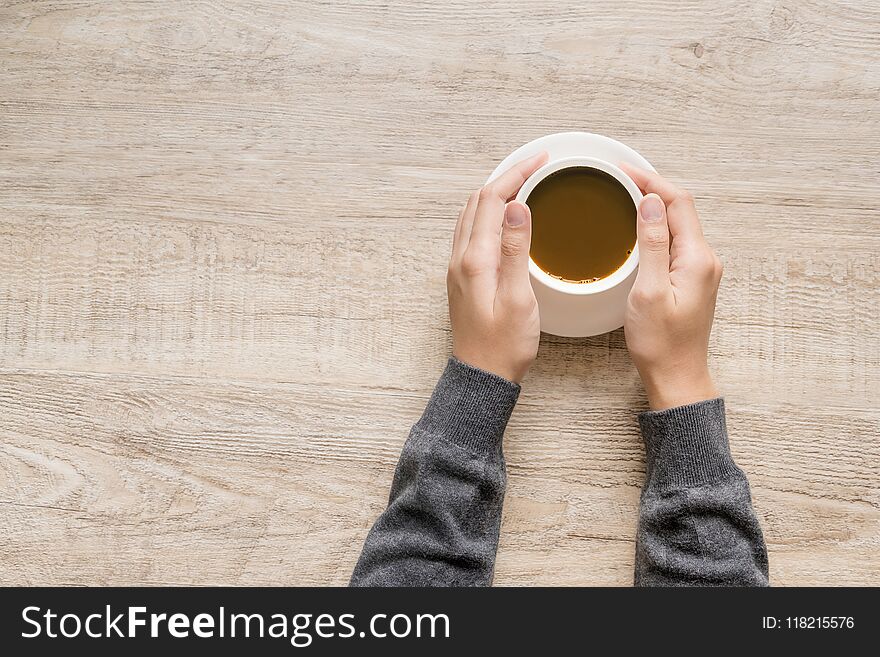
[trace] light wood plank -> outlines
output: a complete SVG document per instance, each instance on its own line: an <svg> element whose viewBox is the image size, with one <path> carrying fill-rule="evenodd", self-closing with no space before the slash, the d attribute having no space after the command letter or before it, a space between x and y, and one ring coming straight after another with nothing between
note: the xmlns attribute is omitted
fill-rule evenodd
<svg viewBox="0 0 880 657"><path fill-rule="evenodd" d="M425 401L421 394L375 389L348 391L326 386L138 376L4 371L0 388L0 429L4 434L0 546L5 557L4 582L110 584L137 578L138 582L344 584L358 554L365 530L382 507L407 425L416 419ZM631 580L638 495L644 472L642 452L627 402L610 408L564 403L552 408L528 398L517 409L506 440L510 479L496 582L514 584L625 584ZM880 431L877 420L832 413L815 423L789 419L790 440L775 438L776 454L768 460L766 429L779 423L776 407L765 410L730 414L737 460L751 472L756 502L774 558L772 568L798 582L809 583L822 551L832 550L839 578L864 583L880 574L875 560L880 514L873 478L880 451L875 442L858 448L859 437ZM837 441L853 445L848 449L828 450ZM558 563L570 564L571 572L561 572Z"/></svg>
<svg viewBox="0 0 880 657"><path fill-rule="evenodd" d="M726 264L711 347L713 369L727 398L734 456L749 474L770 550L774 584L880 584L880 336L878 268L880 208L880 6L854 1L530 2L80 2L0 2L0 526L0 584L345 584L367 529L384 504L398 452L450 351L444 280L451 230L461 202L511 149L541 134L577 128L626 140L696 196L706 232ZM645 468L634 415L645 403L621 331L583 341L546 336L505 440L510 476L496 576L497 584L628 584L631 580L637 503Z"/></svg>

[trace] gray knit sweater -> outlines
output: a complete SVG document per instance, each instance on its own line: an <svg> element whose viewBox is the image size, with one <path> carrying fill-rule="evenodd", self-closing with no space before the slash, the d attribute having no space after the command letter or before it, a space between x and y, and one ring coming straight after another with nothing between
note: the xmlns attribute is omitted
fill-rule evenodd
<svg viewBox="0 0 880 657"><path fill-rule="evenodd" d="M355 586L484 586L492 582L506 478L501 439L521 388L516 384L451 358L420 420L414 426L402 452L391 489L389 503L368 534L350 583ZM732 460L728 444L723 400L716 399L662 411L642 413L639 418L647 453L647 479L642 493L636 545L635 585L768 585L768 565L765 544L752 506L747 478Z"/></svg>

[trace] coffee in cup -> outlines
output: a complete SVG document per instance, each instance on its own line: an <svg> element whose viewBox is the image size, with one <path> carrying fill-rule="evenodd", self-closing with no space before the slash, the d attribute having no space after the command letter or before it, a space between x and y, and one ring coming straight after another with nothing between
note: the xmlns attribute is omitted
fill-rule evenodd
<svg viewBox="0 0 880 657"><path fill-rule="evenodd" d="M532 222L531 259L543 272L560 281L584 284L597 282L613 274L627 261L636 245L636 206L632 194L614 175L593 166L573 165L554 171L539 181L528 194L525 201L531 210Z"/></svg>

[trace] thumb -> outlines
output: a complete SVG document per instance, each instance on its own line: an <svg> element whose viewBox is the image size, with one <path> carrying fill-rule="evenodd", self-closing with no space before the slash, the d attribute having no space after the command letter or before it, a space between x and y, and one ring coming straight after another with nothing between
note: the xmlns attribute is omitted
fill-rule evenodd
<svg viewBox="0 0 880 657"><path fill-rule="evenodd" d="M670 246L670 238L665 204L658 195L652 193L645 196L639 204L637 222L637 229L639 252L639 269L634 287L646 291L661 291L669 286Z"/></svg>
<svg viewBox="0 0 880 657"><path fill-rule="evenodd" d="M529 285L529 254L531 235L531 213L527 205L516 200L507 204L505 209L504 220L501 236L501 248L500 277L502 284L512 290L519 284Z"/></svg>

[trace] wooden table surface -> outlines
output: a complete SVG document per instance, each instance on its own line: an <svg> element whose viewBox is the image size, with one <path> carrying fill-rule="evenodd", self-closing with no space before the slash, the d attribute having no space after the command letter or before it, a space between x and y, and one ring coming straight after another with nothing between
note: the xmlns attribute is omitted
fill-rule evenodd
<svg viewBox="0 0 880 657"><path fill-rule="evenodd" d="M765 531L774 584L880 584L880 375L878 267L880 248L880 7L877 2L778 1L416 2L37 2L4 0L0 10L0 584L346 584L370 524L384 507L397 456L451 350L444 278L455 218L464 199L513 148L544 133L583 129L619 138L644 154L661 172L695 194L706 234L726 263L711 346L712 368L727 399L733 453L751 479L754 501ZM509 476L495 584L631 584L638 499L645 468L635 414L646 404L621 331L589 339L545 337L505 438Z"/></svg>

